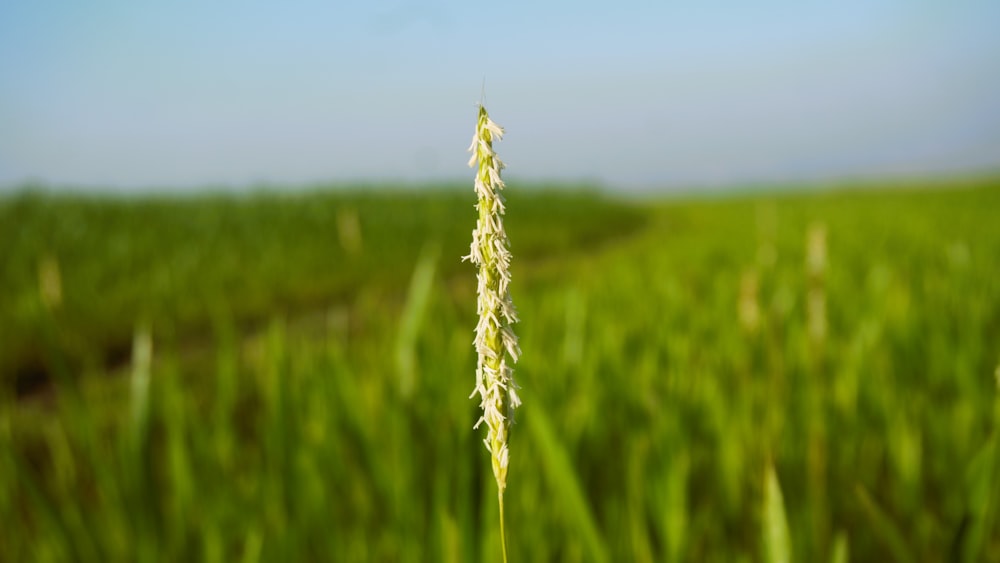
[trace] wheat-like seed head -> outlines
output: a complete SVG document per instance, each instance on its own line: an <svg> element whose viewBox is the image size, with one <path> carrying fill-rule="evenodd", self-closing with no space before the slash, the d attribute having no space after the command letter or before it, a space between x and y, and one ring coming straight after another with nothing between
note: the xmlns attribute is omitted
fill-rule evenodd
<svg viewBox="0 0 1000 563"><path fill-rule="evenodd" d="M512 364L516 362L520 354L518 340L510 326L519 320L508 289L511 278L509 270L511 259L510 245L504 227L505 201L500 191L505 187L500 173L504 166L493 150L492 141L502 139L503 129L490 119L485 108L480 104L476 129L469 151L473 153L468 165L478 167L474 186L478 197L477 209L479 214L469 254L466 258L478 266L478 321L474 343L478 356L476 386L472 396L480 395L483 414L474 427L485 422L488 430L485 445L491 453L494 474L501 494L505 488L509 455L507 443L513 409L520 405L513 376Z"/></svg>

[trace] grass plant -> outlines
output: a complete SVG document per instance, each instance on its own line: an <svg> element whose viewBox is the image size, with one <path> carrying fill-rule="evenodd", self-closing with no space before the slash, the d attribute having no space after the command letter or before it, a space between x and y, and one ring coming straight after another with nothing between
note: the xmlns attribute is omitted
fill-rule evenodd
<svg viewBox="0 0 1000 563"><path fill-rule="evenodd" d="M507 544L504 513L504 494L510 457L508 443L514 409L520 404L512 367L521 353L517 337L510 326L519 320L509 291L511 255L509 240L504 227L505 201L502 191L505 185L500 175L504 165L493 150L493 141L502 139L503 129L491 120L484 106L480 105L476 128L469 151L473 153L468 165L477 167L475 182L478 216L468 259L478 267L477 302L478 323L475 329L475 348L478 355L474 396L480 395L483 413L475 427L485 422L487 429L485 444L491 455L491 463L497 486L502 557L507 562Z"/></svg>

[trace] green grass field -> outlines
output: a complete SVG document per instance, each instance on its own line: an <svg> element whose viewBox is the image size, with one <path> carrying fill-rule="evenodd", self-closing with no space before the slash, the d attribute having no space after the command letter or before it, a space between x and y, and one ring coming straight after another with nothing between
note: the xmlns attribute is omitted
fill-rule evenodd
<svg viewBox="0 0 1000 563"><path fill-rule="evenodd" d="M513 429L506 506L510 561L926 561L1000 561L1000 178L907 185L655 200L618 200L586 192L509 188L507 226L513 245L513 296L520 312L522 406ZM474 399L475 272L466 255L475 219L472 186L452 189L118 198L22 193L0 199L0 561L500 561L495 488Z"/></svg>

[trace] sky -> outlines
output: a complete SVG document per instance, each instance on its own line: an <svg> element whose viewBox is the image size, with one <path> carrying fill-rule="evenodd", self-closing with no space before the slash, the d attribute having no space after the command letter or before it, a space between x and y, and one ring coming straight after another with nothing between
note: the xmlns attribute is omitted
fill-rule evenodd
<svg viewBox="0 0 1000 563"><path fill-rule="evenodd" d="M846 0L834 3L766 0L758 2L620 2L284 1L37 1L0 3L0 190L30 182L62 187L130 190L313 184L329 182L428 182L470 179L466 152L480 101L507 133L495 149L508 166L504 177L527 181L589 182L622 189L651 189L1000 170L1000 1Z"/></svg>

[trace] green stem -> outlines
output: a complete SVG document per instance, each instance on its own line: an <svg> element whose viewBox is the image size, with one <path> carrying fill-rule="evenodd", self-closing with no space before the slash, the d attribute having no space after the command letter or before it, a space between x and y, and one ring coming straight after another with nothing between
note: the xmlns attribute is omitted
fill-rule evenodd
<svg viewBox="0 0 1000 563"><path fill-rule="evenodd" d="M502 557L503 563L508 563L507 552L507 545L504 520L504 514L503 489L499 490L498 491L499 511L500 519L500 531L501 539Z"/></svg>

